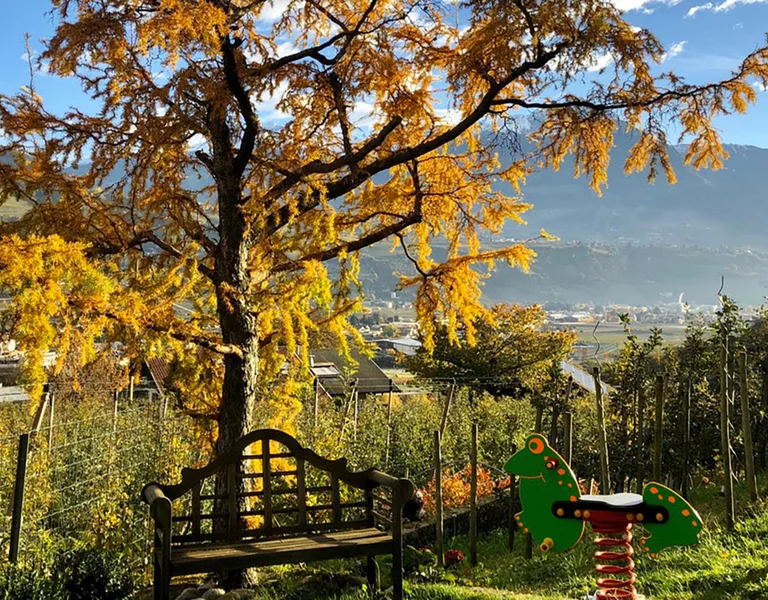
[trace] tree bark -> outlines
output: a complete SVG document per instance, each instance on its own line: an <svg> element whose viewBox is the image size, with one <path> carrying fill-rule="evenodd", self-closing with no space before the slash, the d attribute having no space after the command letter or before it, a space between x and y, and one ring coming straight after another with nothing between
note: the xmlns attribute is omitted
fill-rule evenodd
<svg viewBox="0 0 768 600"><path fill-rule="evenodd" d="M220 456L230 451L238 440L254 428L259 369L259 334L256 317L250 306L249 293L254 276L248 269L249 246L247 239L249 227L240 208L242 203L242 180L237 168L225 112L213 109L208 118L213 153L212 168L217 187L219 206L219 240L214 269L219 320L223 343L236 348L238 353L224 354L224 378L218 420L218 435L214 455ZM229 492L226 473L218 473L216 479L216 512L227 517L213 521L215 532L226 532L229 528L229 506L226 498ZM233 587L246 587L255 582L254 570L228 572L225 577L227 585ZM242 497L245 487L243 479L237 478L237 512L248 510L247 499ZM236 520L238 527L243 527L243 518ZM239 465L237 472L243 471L243 465Z"/></svg>

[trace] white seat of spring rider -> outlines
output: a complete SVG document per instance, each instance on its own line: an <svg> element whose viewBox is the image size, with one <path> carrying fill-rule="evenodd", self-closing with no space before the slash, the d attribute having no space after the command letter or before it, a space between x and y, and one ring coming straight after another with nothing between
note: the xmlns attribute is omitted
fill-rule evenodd
<svg viewBox="0 0 768 600"><path fill-rule="evenodd" d="M620 507L626 507L638 505L642 503L643 499L641 495L633 493L617 493L619 494L605 495L584 495L579 499L582 501L601 502L611 506Z"/></svg>

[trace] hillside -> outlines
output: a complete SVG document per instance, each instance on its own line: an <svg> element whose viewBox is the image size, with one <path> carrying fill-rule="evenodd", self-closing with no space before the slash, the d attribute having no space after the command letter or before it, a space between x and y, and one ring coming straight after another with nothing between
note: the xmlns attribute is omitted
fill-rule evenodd
<svg viewBox="0 0 768 600"><path fill-rule="evenodd" d="M0 206L0 221L11 221L18 220L29 208L29 204L23 201L13 198L11 198L4 201Z"/></svg>
<svg viewBox="0 0 768 600"><path fill-rule="evenodd" d="M685 301L694 304L716 305L721 275L725 277L725 292L743 305L760 304L768 293L768 253L728 248L687 247L667 245L619 246L559 243L535 246L538 256L529 274L503 265L485 282L483 297L486 302L554 302L579 303L583 302L651 305L676 300L682 292ZM366 252L361 263L362 278L369 297L387 298L397 284L396 272L411 273L409 263L398 254L389 254L389 246L374 248ZM411 294L406 292L403 297L410 298Z"/></svg>
<svg viewBox="0 0 768 600"><path fill-rule="evenodd" d="M485 283L484 298L489 301L543 302L548 301L653 304L684 293L687 301L700 304L715 304L721 275L726 275L726 292L745 304L759 303L768 292L768 215L766 208L768 181L768 149L745 146L726 146L731 156L721 171L696 171L683 164L684 147L670 147L670 154L679 182L670 186L662 176L651 186L644 174L627 176L623 172L623 162L634 140L632 135L617 133L607 188L601 198L589 189L586 180L572 178L572 162L567 162L559 172L548 170L533 173L524 189L525 200L534 204L534 209L525 216L529 225L508 224L503 233L504 240L536 238L541 227L562 239L562 243L538 246L539 257L529 275L503 266ZM383 246L364 253L362 275L369 297L387 298L398 282L393 272L411 272L409 263ZM0 206L0 220L17 219L26 208L23 204L11 199ZM499 158L503 166L517 156L511 149L532 150L524 143L503 143Z"/></svg>
<svg viewBox="0 0 768 600"><path fill-rule="evenodd" d="M543 228L567 241L598 241L607 243L666 244L697 245L707 247L729 246L750 247L768 250L768 238L764 234L768 221L766 201L768 150L749 146L726 146L731 156L724 169L717 171L703 170L698 172L683 164L683 149L670 147L671 159L679 182L672 186L662 176L652 185L648 183L644 174L627 176L623 172L623 163L634 140L627 133L616 137L616 145L609 170L608 187L601 198L589 189L585 179L573 179L571 161L559 171L540 171L531 176L524 190L525 199L534 204L534 209L526 216L530 226L525 229L511 223L505 231L505 235L524 238ZM507 153L499 158L506 163L512 159Z"/></svg>

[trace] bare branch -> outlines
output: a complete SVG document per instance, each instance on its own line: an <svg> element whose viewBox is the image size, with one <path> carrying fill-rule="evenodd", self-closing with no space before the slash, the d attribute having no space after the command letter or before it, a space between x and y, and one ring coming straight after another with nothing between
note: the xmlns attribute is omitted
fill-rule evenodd
<svg viewBox="0 0 768 600"><path fill-rule="evenodd" d="M365 167L329 184L326 189L326 198L335 199L353 190L376 174L417 159L453 141L481 120L491 109L498 95L511 83L532 70L544 67L560 53L567 45L563 42L531 61L526 61L512 71L495 85L491 85L475 109L462 119L458 124L433 138L425 140L419 144L395 152L365 165ZM329 163L311 162L297 172L298 180L292 181L287 178L275 185L267 194L266 198L273 200L279 197L299 181L302 174L330 173L350 163L348 157L342 157ZM353 162L360 162L387 137L386 127L393 129L403 120L396 116L379 134L353 155ZM274 233L287 224L292 213L284 205L270 221L268 233ZM320 201L320 193L315 193L299 203L298 212L302 214L316 207ZM381 142L376 143L380 137Z"/></svg>
<svg viewBox="0 0 768 600"><path fill-rule="evenodd" d="M163 240L153 232L144 232L144 240L152 243L173 256L177 258L183 258L184 254L179 250ZM199 262L198 261L197 267L200 272L213 282L217 281L214 270L207 266Z"/></svg>
<svg viewBox="0 0 768 600"><path fill-rule="evenodd" d="M240 179L247 166L254 149L259 128L258 121L253 111L248 92L245 88L240 77L237 64L236 55L238 44L230 41L228 37L222 41L223 68L228 88L236 100L242 117L244 121L244 133L234 163L235 175Z"/></svg>

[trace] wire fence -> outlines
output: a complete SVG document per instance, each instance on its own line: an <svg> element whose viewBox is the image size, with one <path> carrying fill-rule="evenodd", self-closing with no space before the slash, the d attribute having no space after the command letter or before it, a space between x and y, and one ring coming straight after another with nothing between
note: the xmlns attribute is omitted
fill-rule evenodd
<svg viewBox="0 0 768 600"><path fill-rule="evenodd" d="M16 471L19 438L15 434L10 436L0 437L0 549L7 549L10 542L11 515L11 511L14 488L14 478Z"/></svg>
<svg viewBox="0 0 768 600"><path fill-rule="evenodd" d="M47 411L32 418L29 405L21 409L11 436L0 437L0 562L6 559L11 542L12 509L19 458L19 433L26 433L30 437L18 559L30 565L47 567L73 540L91 547L120 550L135 569L138 579L147 577L151 536L148 510L139 497L143 486L150 481L177 482L181 468L201 465L209 459L210 446L203 444L192 419L169 409L161 399L128 400L105 388L97 390L98 400L83 393L49 403ZM495 485L506 477L500 469L510 454L513 436L532 427L535 413L529 404L509 399L482 402L480 392L489 385L509 383L506 377L483 378L395 379L384 393L366 392L373 382L363 378L353 380L334 398L317 390L302 398L303 407L296 426L300 440L324 456L349 456L351 467L360 470L375 466L412 477L419 488L428 488L434 472L431 441L435 429L445 430L442 447L446 470L457 474L467 468L471 422L479 421L482 444L481 465Z"/></svg>
<svg viewBox="0 0 768 600"><path fill-rule="evenodd" d="M73 541L121 552L140 577L146 576L149 553L150 531L148 512L140 499L141 489L147 482L158 479L167 467L167 449L179 431L173 424L167 426L166 409L161 400L125 402L115 393L111 401L56 406L56 413L49 404L47 418L39 419L35 429L23 433L30 439L26 458L19 455L20 435L0 437L0 554L5 560L12 546L12 518L19 468L24 458L26 466L20 535L17 536L18 560L33 566L45 566Z"/></svg>

